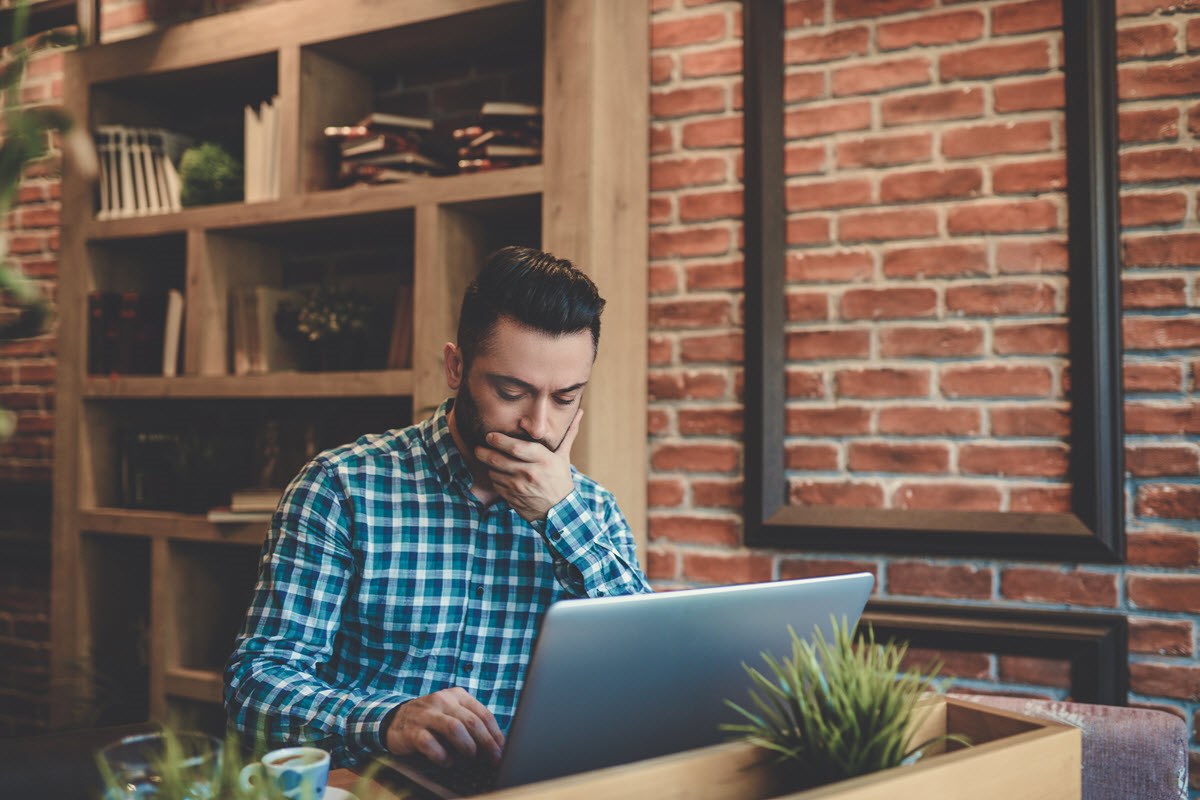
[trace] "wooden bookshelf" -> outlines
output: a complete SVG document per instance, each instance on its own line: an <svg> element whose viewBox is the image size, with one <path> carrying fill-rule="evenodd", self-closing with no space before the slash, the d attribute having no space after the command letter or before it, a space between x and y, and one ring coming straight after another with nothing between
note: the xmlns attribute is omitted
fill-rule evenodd
<svg viewBox="0 0 1200 800"><path fill-rule="evenodd" d="M119 470L122 431L146 419L226 436L219 423L271 410L324 425L331 416L367 426L341 441L381 429L373 420L391 414L382 427L398 427L423 417L447 395L441 363L441 344L454 339L460 295L488 251L506 244L537 244L587 269L608 301L601 352L589 390L575 462L614 492L645 549L647 134L648 67L644 59L612 59L611 53L648 50L648 0L283 0L180 24L142 37L81 49L66 58L64 92L70 113L88 125L157 126L227 142L240 142L244 104L280 96L280 198L188 208L176 213L97 221L93 189L68 166L64 177L53 551L52 666L58 691L52 713L56 724L72 722L72 703L101 704L104 682L116 682L124 703L105 723L194 712L219 720L221 668L249 596L266 523L213 525L196 508L126 509ZM378 86L430 79L460 59L473 72L501 62L526 76L544 109L543 164L370 187L333 188L321 129L357 119L380 104ZM288 285L290 271L329 261L336 270L361 250L385 264L369 277L391 286L411 283L413 360L410 368L232 375L227 298L232 287ZM87 375L87 295L96 289L122 291L178 289L185 297L182 370L177 377Z"/></svg>

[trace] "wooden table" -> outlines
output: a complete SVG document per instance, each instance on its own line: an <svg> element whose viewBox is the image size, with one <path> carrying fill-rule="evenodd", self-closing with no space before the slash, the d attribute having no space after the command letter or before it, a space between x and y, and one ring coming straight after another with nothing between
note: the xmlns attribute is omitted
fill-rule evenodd
<svg viewBox="0 0 1200 800"><path fill-rule="evenodd" d="M330 771L328 782L328 786L343 789L349 792L354 792L361 788L362 776L357 772L348 768L338 768ZM365 793L357 793L358 800L399 800L407 796L402 791L398 791L374 780L368 780L369 791Z"/></svg>

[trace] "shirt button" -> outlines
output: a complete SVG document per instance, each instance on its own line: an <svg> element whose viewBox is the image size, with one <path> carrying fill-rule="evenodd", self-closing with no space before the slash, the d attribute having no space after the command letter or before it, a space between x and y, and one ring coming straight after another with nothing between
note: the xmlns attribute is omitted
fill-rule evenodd
<svg viewBox="0 0 1200 800"><path fill-rule="evenodd" d="M474 666L470 663L466 663L463 667L464 672L468 673L472 672Z"/></svg>
<svg viewBox="0 0 1200 800"><path fill-rule="evenodd" d="M553 529L550 534L551 539L556 541L560 539L560 533L557 529Z"/></svg>
<svg viewBox="0 0 1200 800"><path fill-rule="evenodd" d="M476 597L482 597L484 593L484 587L480 584L476 584L474 591Z"/></svg>

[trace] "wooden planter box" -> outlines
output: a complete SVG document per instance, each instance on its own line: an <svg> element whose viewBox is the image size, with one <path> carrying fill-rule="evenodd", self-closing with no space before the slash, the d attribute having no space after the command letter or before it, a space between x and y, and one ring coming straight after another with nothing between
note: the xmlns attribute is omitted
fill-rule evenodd
<svg viewBox="0 0 1200 800"><path fill-rule="evenodd" d="M547 800L551 798L576 798L624 800L631 797L682 798L703 800L897 800L1079 800L1081 793L1081 732L1075 727L1048 722L966 701L941 697L929 701L934 707L912 741L923 741L944 733L959 733L970 737L973 747L927 755L915 765L900 767L806 791L786 793L784 775L769 753L740 742L724 744L491 793L484 796L493 800Z"/></svg>

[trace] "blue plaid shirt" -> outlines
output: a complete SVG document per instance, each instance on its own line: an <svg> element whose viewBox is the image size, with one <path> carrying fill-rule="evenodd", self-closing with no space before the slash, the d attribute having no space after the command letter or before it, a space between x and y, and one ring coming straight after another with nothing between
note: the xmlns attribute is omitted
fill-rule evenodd
<svg viewBox="0 0 1200 800"><path fill-rule="evenodd" d="M502 500L485 507L470 491L472 476L450 433L447 415L453 401L448 399L428 421L404 429L360 438L356 443L319 454L291 484L274 516L261 558L259 577L245 623L225 670L225 703L230 718L245 736L265 735L270 746L307 742L331 750L335 764L355 764L364 756L385 751L382 727L390 711L405 701L450 687L462 687L490 709L504 731L510 725L539 623L551 603L574 594L601 596L652 591L638 565L631 533L611 494L574 469L575 490L551 510L541 534ZM554 560L567 587L555 578Z"/></svg>

